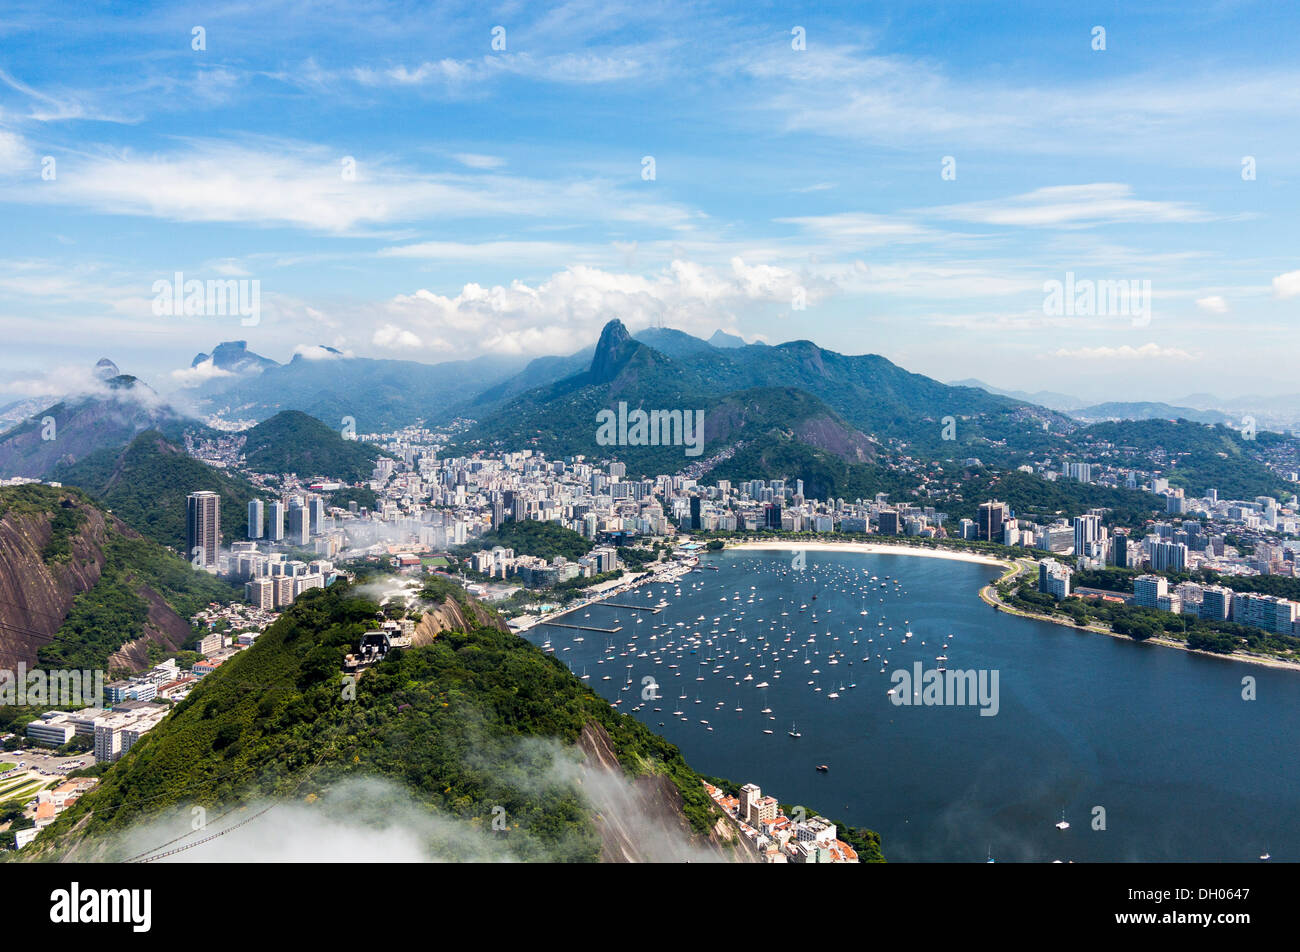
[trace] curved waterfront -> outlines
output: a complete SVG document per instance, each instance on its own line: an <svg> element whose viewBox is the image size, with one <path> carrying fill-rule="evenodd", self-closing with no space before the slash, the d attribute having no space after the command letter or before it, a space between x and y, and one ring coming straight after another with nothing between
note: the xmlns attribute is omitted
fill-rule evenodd
<svg viewBox="0 0 1300 952"><path fill-rule="evenodd" d="M658 614L595 604L570 614L565 623L623 630L612 635L541 625L527 634L534 643L545 643L589 685L677 745L696 770L756 783L785 803L809 805L837 818L879 831L890 861L999 861L1254 860L1266 850L1280 861L1300 856L1300 825L1290 818L1300 775L1288 741L1300 715L1300 679L1295 674L1122 641L996 612L978 599L978 589L1001 574L996 566L906 555L817 551L787 552L740 550L711 555L678 586L649 585L612 599L622 605L664 606ZM922 666L998 673L997 716L981 716L979 705L894 705L888 695L892 670ZM641 700L646 677L659 684L659 700ZM1245 677L1255 678L1257 701L1241 699ZM1093 830L1095 806L1105 808L1105 830ZM1063 810L1070 829L1057 830Z"/></svg>

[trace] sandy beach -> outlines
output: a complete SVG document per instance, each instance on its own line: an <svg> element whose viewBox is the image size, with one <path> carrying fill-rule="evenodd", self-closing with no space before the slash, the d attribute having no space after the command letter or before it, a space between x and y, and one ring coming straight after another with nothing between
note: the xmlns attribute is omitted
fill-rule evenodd
<svg viewBox="0 0 1300 952"><path fill-rule="evenodd" d="M943 548L882 543L854 542L832 542L774 541L768 542L755 541L727 545L727 550L779 550L834 551L870 554L907 555L977 563L1006 568L1015 563L984 555Z"/></svg>

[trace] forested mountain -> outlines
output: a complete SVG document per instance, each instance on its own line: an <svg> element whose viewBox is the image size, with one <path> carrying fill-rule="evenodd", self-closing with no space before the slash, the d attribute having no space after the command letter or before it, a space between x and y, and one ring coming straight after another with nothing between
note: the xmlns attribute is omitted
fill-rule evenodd
<svg viewBox="0 0 1300 952"><path fill-rule="evenodd" d="M186 541L186 497L195 491L213 491L220 496L222 541L226 544L246 536L248 502L255 498L272 499L241 475L210 466L194 458L155 430L140 434L124 449L103 449L72 465L58 467L54 476L66 485L80 487L126 523L155 542L183 552Z"/></svg>

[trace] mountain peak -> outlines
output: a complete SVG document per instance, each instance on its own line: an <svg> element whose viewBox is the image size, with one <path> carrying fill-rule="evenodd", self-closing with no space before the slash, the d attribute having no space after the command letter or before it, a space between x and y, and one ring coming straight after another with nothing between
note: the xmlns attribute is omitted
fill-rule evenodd
<svg viewBox="0 0 1300 952"><path fill-rule="evenodd" d="M258 370L277 365L275 361L247 350L247 341L237 340L219 343L210 354L204 353L196 354L190 366L195 367L210 360L217 369L238 373L250 370Z"/></svg>
<svg viewBox="0 0 1300 952"><path fill-rule="evenodd" d="M120 375L120 371L116 364L110 359L106 357L100 359L95 366L95 372L97 377L102 381L107 381Z"/></svg>
<svg viewBox="0 0 1300 952"><path fill-rule="evenodd" d="M745 340L740 336L728 333L718 328L708 340L709 344L717 348L737 348L746 346Z"/></svg>
<svg viewBox="0 0 1300 952"><path fill-rule="evenodd" d="M633 339L621 320L615 319L608 322L603 329L592 360L590 371L596 382L606 382L613 379L627 361L642 345Z"/></svg>

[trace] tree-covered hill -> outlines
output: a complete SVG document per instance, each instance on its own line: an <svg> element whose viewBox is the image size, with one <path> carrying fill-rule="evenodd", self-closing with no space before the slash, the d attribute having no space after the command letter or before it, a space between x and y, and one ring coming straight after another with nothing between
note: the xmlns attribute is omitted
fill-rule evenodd
<svg viewBox="0 0 1300 952"><path fill-rule="evenodd" d="M19 661L53 668L86 669L139 669L148 658L147 641L165 652L177 650L193 635L188 617L210 602L229 602L238 594L233 587L206 573L195 571L187 561L133 530L97 506L81 490L34 485L0 488L0 642L0 666L11 666ZM143 639L133 650L123 647Z"/></svg>
<svg viewBox="0 0 1300 952"><path fill-rule="evenodd" d="M155 430L139 434L125 449L103 449L72 465L57 468L55 477L66 485L77 486L87 491L102 505L137 530L157 543L182 551L185 545L187 495L197 491L214 491L220 496L222 541L226 544L246 537L248 501L257 498L269 501L271 497L239 474L215 468L195 459Z"/></svg>
<svg viewBox="0 0 1300 952"><path fill-rule="evenodd" d="M498 807L510 821L504 847L517 859L595 860L602 852L592 810L580 786L551 779L587 729L606 734L625 778L664 777L678 793L684 834L704 843L718 815L696 775L675 748L631 717L619 714L556 660L517 636L492 626L441 633L427 646L395 651L363 675L352 692L341 689L343 657L373 623L376 605L338 584L305 594L249 648L208 676L176 710L105 775L95 791L68 810L37 843L37 851L68 848L75 840L118 831L169 808L201 804L212 814L256 799L324 795L332 784L347 777L377 776L400 784L434 815L462 823L466 832L489 832Z"/></svg>
<svg viewBox="0 0 1300 952"><path fill-rule="evenodd" d="M557 556L561 556L572 561L584 556L593 549L593 544L579 533L553 522L537 520L507 521L506 523L461 548L463 555L498 546L514 549L517 554L533 556L550 560Z"/></svg>
<svg viewBox="0 0 1300 952"><path fill-rule="evenodd" d="M1258 454L1288 438L1269 432L1259 432L1253 440L1226 426L1214 426L1183 420L1143 420L1096 423L1075 432L1069 439L1082 456L1103 452L1116 465L1159 470L1173 486L1184 488L1190 495L1203 496L1209 488L1217 488L1220 498L1252 499L1257 495L1279 496L1294 491L1258 460Z"/></svg>
<svg viewBox="0 0 1300 952"><path fill-rule="evenodd" d="M333 429L314 417L297 410L287 410L280 413L246 431L243 450L246 466L252 471L262 473L296 473L301 477L320 476L353 483L370 479L377 458L390 455L369 444L343 438L341 431Z"/></svg>

